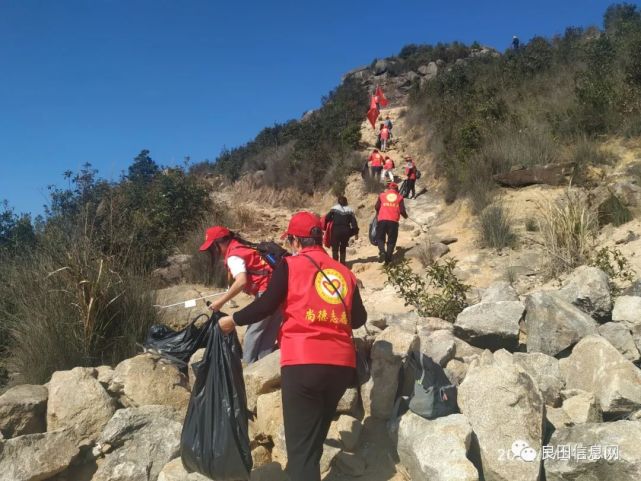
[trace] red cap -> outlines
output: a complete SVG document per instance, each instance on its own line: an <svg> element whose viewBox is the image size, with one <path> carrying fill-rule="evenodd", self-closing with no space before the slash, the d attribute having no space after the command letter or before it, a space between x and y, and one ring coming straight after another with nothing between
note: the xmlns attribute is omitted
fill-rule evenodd
<svg viewBox="0 0 641 481"><path fill-rule="evenodd" d="M220 226L214 226L207 229L204 243L200 246L199 250L204 251L208 250L211 245L217 240L230 235L231 233L227 228Z"/></svg>
<svg viewBox="0 0 641 481"><path fill-rule="evenodd" d="M387 187L391 189L398 190L398 184L397 184L394 182L389 182L387 185Z"/></svg>
<svg viewBox="0 0 641 481"><path fill-rule="evenodd" d="M316 227L322 231L321 220L317 215L306 211L295 213L290 220L286 232L281 237L283 240L286 236L290 235L298 237L311 237L311 232L314 227Z"/></svg>

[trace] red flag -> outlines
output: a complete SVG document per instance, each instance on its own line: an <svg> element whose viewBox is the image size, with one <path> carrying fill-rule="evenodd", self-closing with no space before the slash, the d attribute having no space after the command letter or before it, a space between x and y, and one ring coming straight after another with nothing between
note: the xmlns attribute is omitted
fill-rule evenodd
<svg viewBox="0 0 641 481"><path fill-rule="evenodd" d="M380 86L377 86L375 93L375 96L378 97L378 101L380 105L380 106L384 107L388 105L388 101L385 96Z"/></svg>
<svg viewBox="0 0 641 481"><path fill-rule="evenodd" d="M372 108L371 107L367 113L367 117L370 122L371 123L373 128L376 128L376 122L379 116L379 110L375 107Z"/></svg>

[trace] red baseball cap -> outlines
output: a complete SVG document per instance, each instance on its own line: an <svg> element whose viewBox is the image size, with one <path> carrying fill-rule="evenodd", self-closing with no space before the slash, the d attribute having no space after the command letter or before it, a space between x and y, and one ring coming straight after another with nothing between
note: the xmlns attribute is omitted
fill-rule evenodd
<svg viewBox="0 0 641 481"><path fill-rule="evenodd" d="M387 185L387 187L391 189L398 190L398 184L397 184L394 182L389 182Z"/></svg>
<svg viewBox="0 0 641 481"><path fill-rule="evenodd" d="M200 246L199 250L204 251L208 250L211 245L217 240L230 235L231 233L227 228L220 226L214 226L207 229L204 243Z"/></svg>
<svg viewBox="0 0 641 481"><path fill-rule="evenodd" d="M304 210L293 215L289 222L288 228L281 237L282 240L289 235L300 237L311 237L311 232L314 227L316 227L322 231L321 219L315 214Z"/></svg>

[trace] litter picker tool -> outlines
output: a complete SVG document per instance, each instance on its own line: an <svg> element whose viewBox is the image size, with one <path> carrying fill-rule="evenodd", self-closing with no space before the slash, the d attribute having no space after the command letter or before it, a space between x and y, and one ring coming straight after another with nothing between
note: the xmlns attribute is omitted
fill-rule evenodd
<svg viewBox="0 0 641 481"><path fill-rule="evenodd" d="M196 307L197 303L196 301L210 298L215 297L222 295L228 291L224 291L222 292L216 293L204 296L175 303L167 305L154 305L154 307L161 309L165 309L182 305L185 308L191 308Z"/></svg>

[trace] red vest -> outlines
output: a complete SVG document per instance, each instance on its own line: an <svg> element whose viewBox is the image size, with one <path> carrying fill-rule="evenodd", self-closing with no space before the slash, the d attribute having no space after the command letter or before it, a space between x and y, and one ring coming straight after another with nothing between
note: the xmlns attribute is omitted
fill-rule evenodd
<svg viewBox="0 0 641 481"><path fill-rule="evenodd" d="M380 202L380 206L377 219L379 221L391 221L398 222L400 218L400 205L403 198L396 190L390 189L380 194L379 198Z"/></svg>
<svg viewBox="0 0 641 481"><path fill-rule="evenodd" d="M381 167L383 162L383 160L382 156L378 153L375 153L371 154L369 159L371 162L371 167Z"/></svg>
<svg viewBox="0 0 641 481"><path fill-rule="evenodd" d="M383 140L387 140L389 137L389 131L387 127L384 127L380 132L381 139Z"/></svg>
<svg viewBox="0 0 641 481"><path fill-rule="evenodd" d="M356 288L356 278L350 270L330 257L321 247L310 247L302 249L298 255L285 258L289 272L287 297L283 305L283 323L278 337L281 350L281 365L324 364L355 367L355 351L351 335L351 327L343 304L327 280L304 255L311 257L322 269L339 291L351 314L353 295Z"/></svg>
<svg viewBox="0 0 641 481"><path fill-rule="evenodd" d="M234 256L242 258L245 263L248 282L244 289L244 292L251 295L255 295L266 290L272 273L272 269L262 258L255 249L249 247L242 244L236 240L232 239L227 250L225 257L226 266L228 258Z"/></svg>
<svg viewBox="0 0 641 481"><path fill-rule="evenodd" d="M406 169L405 169L407 177L410 180L416 180L416 166L413 162L410 166L406 166Z"/></svg>

